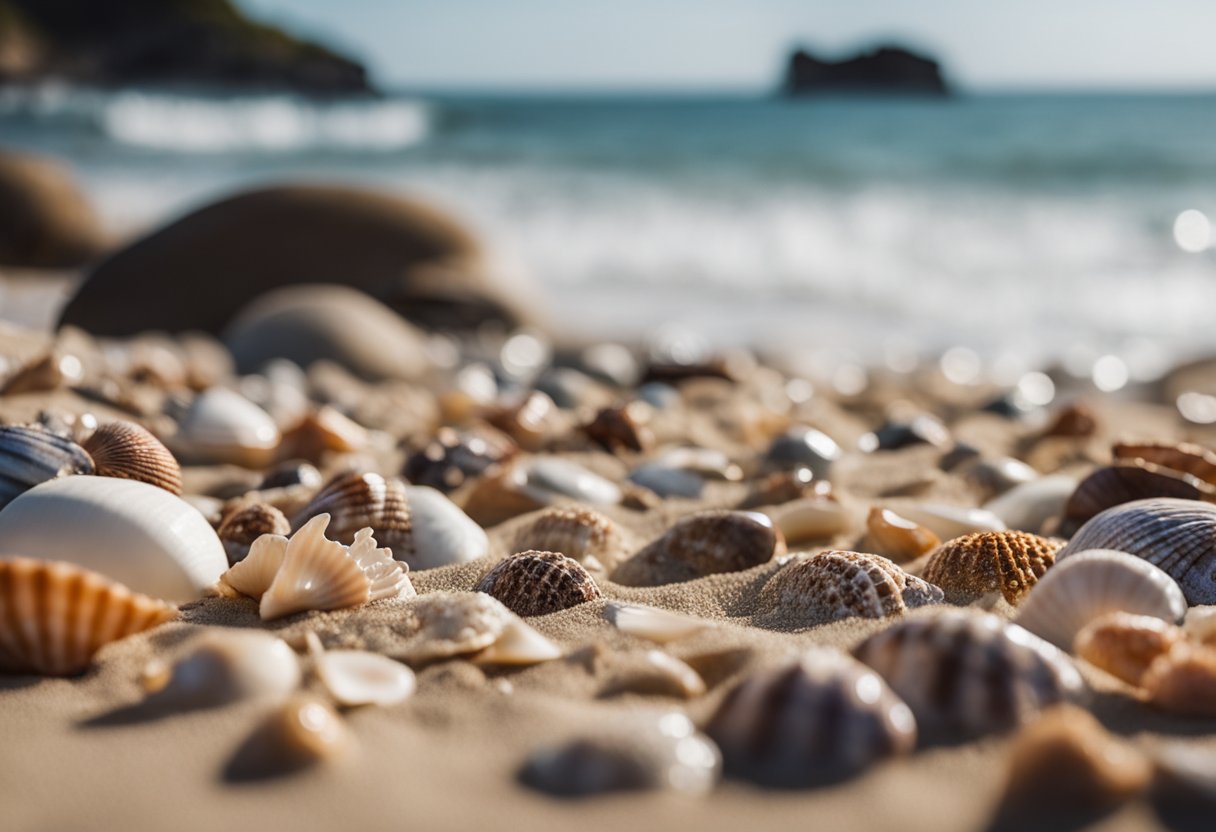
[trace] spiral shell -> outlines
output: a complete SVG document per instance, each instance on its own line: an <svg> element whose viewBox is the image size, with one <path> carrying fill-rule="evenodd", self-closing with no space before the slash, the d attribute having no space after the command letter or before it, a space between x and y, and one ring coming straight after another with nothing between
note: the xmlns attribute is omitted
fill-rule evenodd
<svg viewBox="0 0 1216 832"><path fill-rule="evenodd" d="M255 540L263 535L285 536L291 532L290 524L281 511L270 505L258 502L234 511L225 516L217 529L217 533L224 545L230 564L235 564L244 558L249 552L250 547Z"/></svg>
<svg viewBox="0 0 1216 832"><path fill-rule="evenodd" d="M1097 514L1116 505L1151 498L1174 498L1190 500L1216 500L1216 487L1190 474L1177 471L1137 459L1097 469L1078 484L1065 506L1065 532L1074 530Z"/></svg>
<svg viewBox="0 0 1216 832"><path fill-rule="evenodd" d="M761 671L745 678L729 692L704 729L723 751L727 772L772 786L804 786L847 777L884 758L910 753L916 744L916 722L911 711L874 671L835 649L818 647L807 651L792 665Z"/></svg>
<svg viewBox="0 0 1216 832"><path fill-rule="evenodd" d="M1117 443L1111 451L1116 461L1139 460L1194 476L1206 483L1216 486L1216 453L1197 445L1189 443Z"/></svg>
<svg viewBox="0 0 1216 832"><path fill-rule="evenodd" d="M1135 615L1124 612L1113 612L1095 619L1083 628L1075 639L1074 650L1077 656L1131 685L1139 686L1146 671L1156 658L1167 653L1187 638L1181 628L1153 616Z"/></svg>
<svg viewBox="0 0 1216 832"><path fill-rule="evenodd" d="M869 544L875 548L876 553L888 558L897 563L914 560L941 544L940 538L930 530L895 513L876 506L871 509L867 517L866 525Z"/></svg>
<svg viewBox="0 0 1216 832"><path fill-rule="evenodd" d="M1183 642L1153 661L1141 678L1141 684L1150 703L1163 710L1180 715L1209 718L1216 717L1216 648Z"/></svg>
<svg viewBox="0 0 1216 832"><path fill-rule="evenodd" d="M0 431L0 508L34 486L57 477L75 474L93 474L94 462L86 451L70 439L39 427L25 426L1 426Z"/></svg>
<svg viewBox="0 0 1216 832"><path fill-rule="evenodd" d="M558 552L576 560L589 568L596 564L605 569L613 569L624 553L625 545L622 534L614 522L591 509L579 507L554 507L543 512L528 524L517 531L511 549L512 553L533 550Z"/></svg>
<svg viewBox="0 0 1216 832"><path fill-rule="evenodd" d="M771 577L761 590L759 601L764 622L807 626L852 617L878 618L901 614L907 609L944 601L941 589L906 573L891 561L876 555L845 551L829 550L812 556L800 558L784 566Z"/></svg>
<svg viewBox="0 0 1216 832"><path fill-rule="evenodd" d="M1080 675L1064 653L1034 635L991 614L960 610L943 610L899 621L862 642L853 652L856 657L876 670L912 709L923 734L939 737L972 736L1004 731L1034 719L1043 708L1081 695L1085 689Z"/></svg>
<svg viewBox="0 0 1216 832"><path fill-rule="evenodd" d="M1158 498L1127 503L1108 509L1089 520L1056 556L1062 561L1090 549L1113 549L1137 556L1160 568L1178 583L1190 605L1216 604L1216 506L1200 501Z"/></svg>
<svg viewBox="0 0 1216 832"><path fill-rule="evenodd" d="M662 535L616 569L611 578L616 582L630 586L650 586L681 582L719 573L742 571L767 562L786 551L783 537L770 518L762 514L746 512L712 511L693 515L678 522Z"/></svg>
<svg viewBox="0 0 1216 832"><path fill-rule="evenodd" d="M1017 604L1036 582L1052 565L1061 543L1029 533L1013 531L975 533L951 540L934 551L924 569L924 579L943 588L948 595L972 598L999 591L1009 604Z"/></svg>
<svg viewBox="0 0 1216 832"><path fill-rule="evenodd" d="M180 465L169 450L145 428L132 422L118 421L101 426L83 442L83 447L92 457L97 475L141 481L164 489L177 496L182 494L182 482Z"/></svg>
<svg viewBox="0 0 1216 832"><path fill-rule="evenodd" d="M476 590L494 597L518 615L525 616L544 615L599 598L602 594L586 569L576 561L560 553L537 551L528 551L510 556L497 564L478 583Z"/></svg>
<svg viewBox="0 0 1216 832"><path fill-rule="evenodd" d="M106 644L148 629L176 617L177 611L172 605L134 592L96 573L72 564L15 557L0 560L0 671L55 676L75 675L87 669L95 653Z"/></svg>

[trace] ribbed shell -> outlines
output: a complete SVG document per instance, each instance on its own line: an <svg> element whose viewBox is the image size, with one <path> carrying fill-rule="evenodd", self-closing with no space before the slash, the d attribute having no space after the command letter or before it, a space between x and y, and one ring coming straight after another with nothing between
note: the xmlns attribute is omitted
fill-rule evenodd
<svg viewBox="0 0 1216 832"><path fill-rule="evenodd" d="M145 630L176 617L176 608L169 604L132 591L96 573L71 564L17 557L0 560L0 671L55 676L75 675L87 669L94 654L105 644Z"/></svg>
<svg viewBox="0 0 1216 832"><path fill-rule="evenodd" d="M939 588L906 573L890 560L876 555L846 551L832 550L795 560L778 570L762 588L759 599L761 621L805 626L852 617L878 618L901 614L909 608L942 602L945 597Z"/></svg>
<svg viewBox="0 0 1216 832"><path fill-rule="evenodd" d="M1118 443L1111 449L1115 460L1140 460L1192 475L1209 484L1216 485L1216 453L1198 445L1187 443Z"/></svg>
<svg viewBox="0 0 1216 832"><path fill-rule="evenodd" d="M35 485L60 476L75 474L92 474L94 470L93 460L85 450L72 440L38 427L16 426L2 426L0 430L0 508Z"/></svg>
<svg viewBox="0 0 1216 832"><path fill-rule="evenodd" d="M1064 654L1027 631L990 614L959 610L944 610L898 621L854 648L854 656L875 669L912 709L923 734L944 738L979 735L1007 730L1034 719L1043 708L1081 694L1084 689L1081 677Z"/></svg>
<svg viewBox="0 0 1216 832"><path fill-rule="evenodd" d="M704 729L719 744L728 773L774 786L804 786L848 777L887 757L910 753L916 744L916 722L910 710L875 672L843 653L830 648L812 648L790 666L760 671L744 679L729 692Z"/></svg>
<svg viewBox="0 0 1216 832"><path fill-rule="evenodd" d="M613 568L624 553L625 545L620 532L613 521L590 509L579 507L554 507L543 512L528 524L518 530L513 541L511 551L520 552L531 550L558 552L583 563L592 558L607 569Z"/></svg>
<svg viewBox="0 0 1216 832"><path fill-rule="evenodd" d="M1070 530L1077 528L1097 514L1114 506L1138 500L1154 498L1174 498L1190 500L1216 500L1216 487L1192 475L1137 459L1097 469L1078 484L1065 506L1065 518Z"/></svg>
<svg viewBox="0 0 1216 832"><path fill-rule="evenodd" d="M1115 612L1097 618L1084 627L1075 639L1074 650L1078 657L1134 686L1139 686L1146 671L1156 658L1167 653L1186 640L1186 634L1181 628L1155 617L1121 612Z"/></svg>
<svg viewBox="0 0 1216 832"><path fill-rule="evenodd" d="M1173 623L1180 621L1186 612L1186 601L1181 590L1170 576L1146 561L1123 552L1108 550L1093 550L1072 556L1055 565L1036 585L1021 604L1015 621L1020 625L1062 649L1071 650L1078 632L1091 621L1107 613L1120 611L1153 616Z"/></svg>
<svg viewBox="0 0 1216 832"><path fill-rule="evenodd" d="M941 587L950 596L975 597L998 591L1011 604L1017 604L1036 582L1052 565L1061 543L1033 534L1014 531L971 533L947 542L934 551L926 565L923 574L926 580Z"/></svg>
<svg viewBox="0 0 1216 832"><path fill-rule="evenodd" d="M870 509L866 524L869 544L875 548L877 553L898 563L914 560L941 544L940 538L930 530L895 513L876 506Z"/></svg>
<svg viewBox="0 0 1216 832"><path fill-rule="evenodd" d="M293 527L297 529L319 514L326 513L331 517L328 533L333 539L346 544L353 542L355 533L366 526L372 528L374 535L381 544L394 550L411 548L412 527L408 501L406 497L404 485L397 478L387 478L375 473L348 473L333 478L293 520Z"/></svg>
<svg viewBox="0 0 1216 832"><path fill-rule="evenodd" d="M758 513L715 511L697 514L679 521L666 532L616 569L612 576L613 581L630 586L652 586L687 581L713 574L742 571L767 562L785 552L785 542L780 532L769 518Z"/></svg>
<svg viewBox="0 0 1216 832"><path fill-rule="evenodd" d="M291 530L290 523L280 510L266 503L254 503L244 508L234 511L227 515L216 530L225 547L230 564L238 562L246 556L252 543L263 535L288 535Z"/></svg>
<svg viewBox="0 0 1216 832"><path fill-rule="evenodd" d="M289 542L286 536L266 534L256 539L250 546L247 555L224 573L220 578L223 583L240 593L254 599L260 599L270 586L282 565Z"/></svg>
<svg viewBox="0 0 1216 832"><path fill-rule="evenodd" d="M602 594L586 569L576 561L560 553L537 551L529 551L510 556L497 564L479 582L475 589L497 599L516 614L523 616L545 615L599 598Z"/></svg>
<svg viewBox="0 0 1216 832"><path fill-rule="evenodd" d="M1189 605L1216 604L1216 506L1198 501L1158 498L1127 503L1106 510L1088 521L1056 556L1060 561L1090 549L1115 549L1140 557L1162 569L1180 585Z"/></svg>
<svg viewBox="0 0 1216 832"><path fill-rule="evenodd" d="M326 539L324 534L329 518L320 514L292 536L287 547L283 560L270 586L261 597L259 613L265 621L308 610L329 610L360 606L368 602L370 597L370 582L358 565L341 544Z"/></svg>
<svg viewBox="0 0 1216 832"><path fill-rule="evenodd" d="M83 444L83 448L91 455L98 475L141 481L162 488L179 497L182 492L181 468L168 448L146 429L132 422L116 421L99 427Z"/></svg>
<svg viewBox="0 0 1216 832"><path fill-rule="evenodd" d="M1154 660L1142 677L1141 682L1150 702L1160 709L1181 715L1207 718L1216 717L1216 647L1183 643Z"/></svg>

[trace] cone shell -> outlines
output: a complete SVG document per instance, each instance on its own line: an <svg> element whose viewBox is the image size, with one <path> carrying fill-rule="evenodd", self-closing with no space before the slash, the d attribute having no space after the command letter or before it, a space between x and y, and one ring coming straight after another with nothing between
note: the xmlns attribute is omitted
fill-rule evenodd
<svg viewBox="0 0 1216 832"><path fill-rule="evenodd" d="M906 609L944 601L944 595L939 588L906 573L891 561L876 555L845 551L830 550L815 555L794 560L777 571L764 586L760 594L761 620L770 624L806 626L852 617L878 618L905 613Z"/></svg>
<svg viewBox="0 0 1216 832"><path fill-rule="evenodd" d="M876 553L898 563L914 560L940 545L941 539L930 530L891 511L876 506L871 509L867 517L867 542L874 547Z"/></svg>
<svg viewBox="0 0 1216 832"><path fill-rule="evenodd" d="M43 482L62 476L76 474L92 474L94 470L93 460L85 450L70 439L39 427L25 426L1 426L0 431L0 508L31 488Z"/></svg>
<svg viewBox="0 0 1216 832"><path fill-rule="evenodd" d="M172 605L134 592L96 573L71 564L16 557L0 560L0 671L10 673L29 673L48 676L69 676L83 672L89 665L94 654L105 644L148 629L176 617L177 611Z"/></svg>
<svg viewBox="0 0 1216 832"><path fill-rule="evenodd" d="M1117 443L1111 451L1116 461L1140 460L1193 476L1208 484L1216 485L1216 453L1198 445L1187 443Z"/></svg>
<svg viewBox="0 0 1216 832"><path fill-rule="evenodd" d="M575 560L559 553L536 551L529 551L510 556L500 562L485 575L475 589L494 597L515 613L522 616L544 615L599 598L602 594L587 570Z"/></svg>
<svg viewBox="0 0 1216 832"><path fill-rule="evenodd" d="M1141 678L1141 684L1150 702L1160 709L1180 715L1209 718L1216 717L1216 648L1205 645L1194 645L1184 642L1154 660Z"/></svg>
<svg viewBox="0 0 1216 832"><path fill-rule="evenodd" d="M937 738L980 735L1008 730L1036 718L1043 708L1083 694L1084 682L1065 654L1034 635L991 614L960 610L942 610L899 621L862 642L854 651L855 656L876 670L913 710L922 733Z"/></svg>
<svg viewBox="0 0 1216 832"><path fill-rule="evenodd" d="M290 524L283 513L271 505L258 502L229 513L218 526L217 533L224 545L230 563L237 563L247 555L253 542L263 535L285 536L291 532Z"/></svg>
<svg viewBox="0 0 1216 832"><path fill-rule="evenodd" d="M1114 549L1137 556L1159 567L1178 583L1190 605L1216 604L1216 506L1197 501L1159 498L1127 503L1108 509L1088 521L1058 554L1058 559L1062 561L1090 549Z"/></svg>
<svg viewBox="0 0 1216 832"><path fill-rule="evenodd" d="M911 752L916 744L916 722L911 711L873 670L832 648L813 648L790 666L764 670L747 677L729 692L706 726L706 733L719 744L729 773L772 786L804 786L848 777L883 759Z"/></svg>
<svg viewBox="0 0 1216 832"><path fill-rule="evenodd" d="M91 455L98 475L140 481L159 487L177 496L182 494L182 480L180 466L168 448L142 426L131 422L117 421L99 427L83 444L83 448Z"/></svg>
<svg viewBox="0 0 1216 832"><path fill-rule="evenodd" d="M1121 612L1114 612L1095 619L1081 630L1074 643L1074 651L1078 657L1128 683L1138 687L1145 673L1154 660L1185 641L1186 635L1181 628L1155 617Z"/></svg>
<svg viewBox="0 0 1216 832"><path fill-rule="evenodd" d="M1175 498L1189 500L1216 500L1216 487L1190 474L1177 471L1156 464L1137 459L1097 469L1078 484L1065 506L1065 519L1069 531L1077 528L1097 514L1114 506L1138 500L1154 498Z"/></svg>
<svg viewBox="0 0 1216 832"><path fill-rule="evenodd" d="M1181 590L1170 576L1146 561L1126 553L1108 550L1093 550L1075 555L1056 564L1034 587L1020 606L1015 620L1020 625L1063 650L1071 649L1079 631L1096 618L1112 612L1124 612L1153 616L1172 623L1181 621L1186 612L1186 602Z"/></svg>
<svg viewBox="0 0 1216 832"><path fill-rule="evenodd" d="M597 563L608 569L615 567L625 551L625 543L615 523L594 510L581 507L554 507L543 512L517 532L510 551L519 552L531 550L559 552L584 564Z"/></svg>
<svg viewBox="0 0 1216 832"><path fill-rule="evenodd" d="M329 610L360 606L370 600L370 582L362 570L341 544L326 539L325 532L329 519L327 515L318 515L291 537L282 562L271 584L261 598L259 612L264 621L307 610Z"/></svg>
<svg viewBox="0 0 1216 832"><path fill-rule="evenodd" d="M973 533L947 542L934 551L924 569L923 575L926 580L939 586L950 596L975 597L998 591L1011 604L1017 604L1054 562L1056 552L1062 543L1025 532L1001 531Z"/></svg>
<svg viewBox="0 0 1216 832"><path fill-rule="evenodd" d="M650 586L681 582L720 573L742 571L767 562L785 553L784 538L771 519L762 514L746 512L712 511L693 515L682 520L615 570L611 580L629 586Z"/></svg>

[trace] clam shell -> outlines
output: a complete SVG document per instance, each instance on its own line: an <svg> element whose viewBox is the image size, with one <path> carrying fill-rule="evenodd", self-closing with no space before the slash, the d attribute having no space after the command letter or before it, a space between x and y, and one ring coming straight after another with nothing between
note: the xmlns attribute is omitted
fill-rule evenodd
<svg viewBox="0 0 1216 832"><path fill-rule="evenodd" d="M606 612L616 628L622 632L651 640L660 643L667 643L685 638L714 625L710 621L661 609L639 605L619 603L613 602L607 607Z"/></svg>
<svg viewBox="0 0 1216 832"><path fill-rule="evenodd" d="M1057 563L1033 588L1022 603L1015 620L1018 624L1062 649L1071 649L1079 631L1090 622L1107 613L1120 611L1156 617L1172 623L1181 621L1186 612L1186 602L1181 590L1171 577L1149 562L1123 552L1107 550L1093 550L1079 553Z"/></svg>
<svg viewBox="0 0 1216 832"><path fill-rule="evenodd" d="M1065 505L1064 515L1066 522L1065 533L1075 529L1097 514L1116 505L1151 498L1175 498L1189 500L1216 500L1216 487L1188 474L1139 460L1099 468L1079 483Z"/></svg>
<svg viewBox="0 0 1216 832"><path fill-rule="evenodd" d="M516 614L523 616L545 615L599 598L602 594L588 572L576 561L559 553L538 551L528 551L510 556L493 567L477 584L476 589L497 599Z"/></svg>
<svg viewBox="0 0 1216 832"><path fill-rule="evenodd" d="M1192 475L1206 483L1216 486L1216 454L1201 446L1189 443L1117 443L1112 450L1112 454L1116 461L1133 460L1140 460L1180 472Z"/></svg>
<svg viewBox="0 0 1216 832"><path fill-rule="evenodd" d="M255 540L263 535L271 535L284 536L290 533L292 527L283 513L273 506L259 502L229 513L218 526L217 533L224 545L230 563L236 564L247 555L250 547Z"/></svg>
<svg viewBox="0 0 1216 832"><path fill-rule="evenodd" d="M745 678L729 692L704 729L717 742L722 752L728 773L772 786L804 786L848 777L885 758L910 753L916 744L916 722L911 711L875 672L835 649L818 647L807 651L798 661L785 667L761 671Z"/></svg>
<svg viewBox="0 0 1216 832"><path fill-rule="evenodd" d="M1145 673L1154 660L1185 641L1186 635L1182 629L1157 617L1119 612L1113 612L1094 619L1081 630L1074 641L1074 651L1078 657L1134 686L1139 686Z"/></svg>
<svg viewBox="0 0 1216 832"><path fill-rule="evenodd" d="M990 614L959 610L938 610L922 616L900 620L855 647L853 655L876 670L913 711L923 735L936 737L974 736L1007 730L1036 718L1042 709L1083 694L1084 682L1065 654L1027 631Z"/></svg>
<svg viewBox="0 0 1216 832"><path fill-rule="evenodd" d="M909 608L942 602L945 598L939 588L906 573L891 561L876 555L845 551L830 550L807 557L800 557L785 565L770 578L760 592L761 621L773 625L803 627L851 617L879 618L903 613Z"/></svg>
<svg viewBox="0 0 1216 832"><path fill-rule="evenodd" d="M1199 501L1158 498L1127 503L1106 510L1088 521L1056 556L1060 561L1090 549L1114 549L1137 556L1159 567L1177 581L1190 605L1216 603L1216 506Z"/></svg>
<svg viewBox="0 0 1216 832"><path fill-rule="evenodd" d="M876 553L899 563L915 560L939 545L941 541L932 531L903 517L892 511L875 506L871 509L867 517L867 542L874 547Z"/></svg>
<svg viewBox="0 0 1216 832"><path fill-rule="evenodd" d="M30 673L48 676L68 676L83 672L89 665L94 654L104 645L151 628L176 617L177 611L173 606L130 590L96 573L71 564L16 557L0 560L0 671L8 673Z"/></svg>
<svg viewBox="0 0 1216 832"><path fill-rule="evenodd" d="M263 631L225 628L209 628L191 640L184 655L175 662L165 686L151 695L149 701L188 709L219 706L246 699L283 699L298 688L302 676L296 655L283 640Z"/></svg>
<svg viewBox="0 0 1216 832"><path fill-rule="evenodd" d="M972 598L999 591L1009 604L1017 604L1054 563L1055 554L1062 544L1057 541L1024 532L1003 531L970 534L950 541L937 548L930 557L923 571L924 578L939 586L949 594Z"/></svg>
<svg viewBox="0 0 1216 832"><path fill-rule="evenodd" d="M905 518L929 529L944 541L978 532L1001 531L1007 529L1004 521L994 513L985 509L967 508L957 506L924 503L916 505L901 507L900 514Z"/></svg>
<svg viewBox="0 0 1216 832"><path fill-rule="evenodd" d="M825 497L804 497L765 509L763 513L772 519L788 544L796 544L816 540L826 540L849 530L853 523L849 513L838 501Z"/></svg>
<svg viewBox="0 0 1216 832"><path fill-rule="evenodd" d="M182 480L180 466L167 447L142 426L131 422L117 421L101 426L83 442L83 448L91 455L97 475L140 481L159 487L177 496L182 494Z"/></svg>
<svg viewBox="0 0 1216 832"><path fill-rule="evenodd" d="M618 567L612 575L612 581L630 586L650 586L681 582L719 573L742 571L769 561L785 552L785 542L780 532L766 515L748 512L710 511L693 515L678 522L664 534Z"/></svg>
<svg viewBox="0 0 1216 832"><path fill-rule="evenodd" d="M38 427L14 426L1 426L0 431L0 508L38 484L65 475L94 473L94 462L85 450L68 438Z"/></svg>
<svg viewBox="0 0 1216 832"><path fill-rule="evenodd" d="M215 583L228 564L224 548L207 520L192 506L164 490L141 482L94 476L73 476L48 481L21 495L0 512L0 552L73 563L98 572L129 587L133 591L179 603L196 600L206 588Z"/></svg>
<svg viewBox="0 0 1216 832"><path fill-rule="evenodd" d="M340 705L349 706L374 705L387 706L396 704L410 697L416 688L416 678L412 670L398 662L379 654L357 650L324 650L315 634L309 633L309 648L314 660L314 669L329 695Z"/></svg>
<svg viewBox="0 0 1216 832"><path fill-rule="evenodd" d="M231 463L260 469L272 462L281 438L279 429L269 414L239 394L217 386L197 395L180 422L177 433L171 438L170 446L183 460L200 463Z"/></svg>
<svg viewBox="0 0 1216 832"><path fill-rule="evenodd" d="M1077 480L1065 474L1053 474L1012 488L984 505L983 509L997 516L1008 528L1040 534L1048 521L1061 516L1068 499L1076 489Z"/></svg>
<svg viewBox="0 0 1216 832"><path fill-rule="evenodd" d="M586 565L590 561L609 569L614 568L624 553L625 543L622 534L614 522L591 509L578 507L554 507L543 512L528 524L518 530L513 540L511 552L521 552L531 550L558 552Z"/></svg>
<svg viewBox="0 0 1216 832"><path fill-rule="evenodd" d="M1183 642L1154 660L1141 678L1141 684L1150 703L1163 710L1180 715L1208 718L1216 717L1216 648Z"/></svg>

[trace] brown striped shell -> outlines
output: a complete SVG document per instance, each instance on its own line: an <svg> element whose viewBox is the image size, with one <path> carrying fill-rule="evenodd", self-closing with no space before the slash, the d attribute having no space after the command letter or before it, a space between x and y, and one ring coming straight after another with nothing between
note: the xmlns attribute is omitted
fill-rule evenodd
<svg viewBox="0 0 1216 832"><path fill-rule="evenodd" d="M1066 655L1024 629L991 614L950 608L900 620L863 641L853 651L856 657L876 670L912 709L923 734L944 739L1005 731L1034 719L1043 708L1082 695L1085 683Z"/></svg>
<svg viewBox="0 0 1216 832"><path fill-rule="evenodd" d="M176 617L176 608L162 601L137 593L99 574L73 564L17 557L0 560L0 672L63 676L75 675L87 669L95 653L106 644L148 629Z"/></svg>
<svg viewBox="0 0 1216 832"><path fill-rule="evenodd" d="M766 583L760 593L761 620L769 624L807 626L850 617L878 618L901 614L909 608L942 602L945 597L939 588L908 574L888 559L872 554L833 550L797 559L778 570Z"/></svg>
<svg viewBox="0 0 1216 832"><path fill-rule="evenodd" d="M1125 612L1115 612L1094 619L1078 633L1073 648L1076 656L1134 686L1139 686L1146 671L1156 658L1167 653L1186 639L1185 632L1179 627L1154 616L1138 615Z"/></svg>
<svg viewBox="0 0 1216 832"><path fill-rule="evenodd" d="M617 568L612 576L612 581L629 586L651 586L682 582L714 574L741 571L766 563L786 551L784 538L771 519L764 515L748 512L711 511L693 515L682 520Z"/></svg>
<svg viewBox="0 0 1216 832"><path fill-rule="evenodd" d="M140 481L159 487L177 496L182 494L182 478L180 466L168 448L146 429L134 422L116 421L101 426L81 444L91 456L98 475Z"/></svg>
<svg viewBox="0 0 1216 832"><path fill-rule="evenodd" d="M898 563L914 560L941 544L940 538L929 529L905 518L892 511L875 506L870 509L866 520L868 544L874 547L877 553Z"/></svg>
<svg viewBox="0 0 1216 832"><path fill-rule="evenodd" d="M1143 499L1158 498L1171 498L1216 501L1216 487L1192 475L1153 463L1135 459L1097 469L1079 483L1065 505L1063 533L1071 532L1100 512L1117 505Z"/></svg>
<svg viewBox="0 0 1216 832"><path fill-rule="evenodd" d="M762 670L743 679L727 695L704 728L707 734L719 744L728 773L768 785L788 787L806 786L848 777L887 757L910 753L915 748L917 727L911 711L875 672L834 648L815 647L788 666Z"/></svg>
<svg viewBox="0 0 1216 832"><path fill-rule="evenodd" d="M1216 453L1196 444L1186 443L1117 443L1111 451L1116 461L1140 460L1194 476L1206 483L1216 486Z"/></svg>
<svg viewBox="0 0 1216 832"><path fill-rule="evenodd" d="M516 532L511 549L512 553L533 550L559 552L591 568L597 564L599 568L613 569L624 553L625 545L622 534L613 521L599 513L585 507L554 507L543 512Z"/></svg>
<svg viewBox="0 0 1216 832"><path fill-rule="evenodd" d="M601 597L601 592L586 569L576 561L560 553L537 551L528 551L513 555L501 561L485 574L476 587L477 591L486 593L520 616L544 615L581 604Z"/></svg>
<svg viewBox="0 0 1216 832"><path fill-rule="evenodd" d="M376 473L346 473L333 478L292 521L293 528L299 529L310 519L322 513L328 513L331 518L328 536L339 542L349 544L360 529L370 527L380 544L395 550L410 546L411 530L411 518L403 484L397 478L386 478Z"/></svg>
<svg viewBox="0 0 1216 832"><path fill-rule="evenodd" d="M266 503L255 502L226 514L216 531L224 545L230 565L241 561L248 553L250 545L259 537L266 534L287 536L291 531L291 526L284 514L278 509Z"/></svg>
<svg viewBox="0 0 1216 832"><path fill-rule="evenodd" d="M1053 564L1060 542L1017 530L968 534L947 542L936 549L925 566L923 575L926 580L941 587L948 596L968 600L997 591L1011 604L1017 604L1036 582Z"/></svg>
<svg viewBox="0 0 1216 832"><path fill-rule="evenodd" d="M1160 568L1177 582L1190 605L1216 604L1216 506L1201 501L1158 498L1127 503L1106 510L1088 521L1057 554L1058 561L1088 549L1113 549L1137 556Z"/></svg>
<svg viewBox="0 0 1216 832"><path fill-rule="evenodd" d="M1209 718L1216 717L1216 648L1184 642L1154 660L1141 678L1141 684L1150 702L1160 709L1180 715Z"/></svg>

